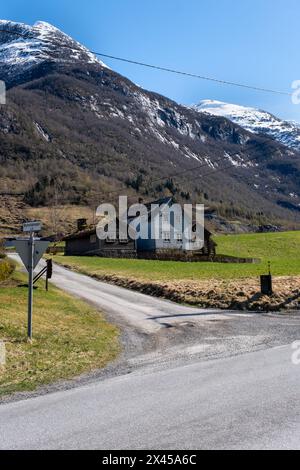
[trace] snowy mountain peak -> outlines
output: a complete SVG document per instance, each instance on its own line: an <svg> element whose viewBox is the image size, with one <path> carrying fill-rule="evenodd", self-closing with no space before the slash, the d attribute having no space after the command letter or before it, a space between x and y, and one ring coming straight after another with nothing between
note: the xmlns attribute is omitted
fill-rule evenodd
<svg viewBox="0 0 300 470"><path fill-rule="evenodd" d="M97 59L88 49L54 26L44 21L38 21L32 26L7 20L0 20L0 68L5 66L4 78L10 75L15 75L43 62L50 62L71 63L82 62L92 64L97 64L106 67L104 63Z"/></svg>
<svg viewBox="0 0 300 470"><path fill-rule="evenodd" d="M273 120L271 121L282 122L282 121L269 113L252 107L247 107L215 100L202 100L198 105L194 106L195 110L206 112L210 114L216 115L228 118L232 120L236 120L240 119L244 123L248 122L249 127L248 130L251 131L255 131L252 129L251 122L255 125L258 121L265 122L269 122L271 118Z"/></svg>
<svg viewBox="0 0 300 470"><path fill-rule="evenodd" d="M267 135L288 146L296 150L300 151L300 125L296 123L285 121L278 118L268 112L251 107L247 107L214 100L203 100L197 105L192 106L192 108L199 112L217 116L225 117L235 123L247 130L254 133Z"/></svg>
<svg viewBox="0 0 300 470"><path fill-rule="evenodd" d="M38 21L34 24L33 28L42 30L47 31L56 31L54 32L60 31L59 29L47 22L42 21Z"/></svg>

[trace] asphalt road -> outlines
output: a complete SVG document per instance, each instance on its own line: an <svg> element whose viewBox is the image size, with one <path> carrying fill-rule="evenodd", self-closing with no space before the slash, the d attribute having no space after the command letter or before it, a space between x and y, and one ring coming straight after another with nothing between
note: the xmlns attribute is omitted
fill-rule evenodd
<svg viewBox="0 0 300 470"><path fill-rule="evenodd" d="M292 348L286 346L217 360L205 361L161 371L139 371L82 387L0 406L0 449L218 449L300 449L300 408L299 404L300 366L293 365L291 361Z"/></svg>
<svg viewBox="0 0 300 470"><path fill-rule="evenodd" d="M226 312L216 309L205 309L189 307L165 300L146 295L120 287L102 282L75 272L73 272L61 266L53 264L53 277L51 282L58 287L73 295L81 298L87 301L91 302L102 310L108 313L124 320L136 328L146 333L154 333L166 326L177 324L191 320L195 322L203 320L208 314L210 319L216 319L220 320L236 314L238 312ZM42 260L37 269L41 269L45 264ZM10 255L14 259L20 261L18 255Z"/></svg>
<svg viewBox="0 0 300 470"><path fill-rule="evenodd" d="M125 358L126 372L122 368L116 376L95 377L90 383L79 382L77 387L23 400L0 405L0 449L241 449L300 449L300 410L299 401L300 367L292 364L291 341L300 340L300 315L260 315L191 308L103 283L54 265L53 283L68 292L91 302L108 313L110 318L121 319L131 327L154 339L155 348L137 355L134 347L131 355Z"/></svg>

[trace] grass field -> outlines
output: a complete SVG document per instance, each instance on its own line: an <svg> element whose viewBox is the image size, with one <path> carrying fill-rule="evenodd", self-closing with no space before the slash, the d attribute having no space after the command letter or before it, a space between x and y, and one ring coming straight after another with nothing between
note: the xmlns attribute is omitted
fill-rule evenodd
<svg viewBox="0 0 300 470"><path fill-rule="evenodd" d="M85 303L73 298L52 286L47 294L42 286L34 291L33 340L31 345L26 339L27 303L27 289L18 286L25 278L17 273L14 278L0 285L0 339L5 341L7 356L6 366L0 369L0 396L13 392L34 390L38 386L59 380L73 377L96 368L101 368L116 357L119 352L119 332L117 328L107 323L100 313Z"/></svg>
<svg viewBox="0 0 300 470"><path fill-rule="evenodd" d="M115 275L143 281L193 279L233 279L257 276L267 271L268 261L271 261L272 273L277 276L294 275L300 275L300 232L292 232L257 234L229 235L216 236L215 239L218 244L217 253L245 257L261 258L261 264L230 264L206 262L191 263L164 261L118 259L111 259L92 257L73 257L55 256L55 261L74 268L83 273L102 276L107 275Z"/></svg>

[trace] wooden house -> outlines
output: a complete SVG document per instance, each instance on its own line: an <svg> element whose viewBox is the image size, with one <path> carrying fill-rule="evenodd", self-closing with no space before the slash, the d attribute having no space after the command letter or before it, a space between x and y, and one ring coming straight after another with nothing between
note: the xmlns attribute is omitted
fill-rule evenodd
<svg viewBox="0 0 300 470"><path fill-rule="evenodd" d="M119 240L118 234L115 238L108 237L104 240L100 240L97 236L96 227L90 228L84 228L85 226L82 219L80 219L77 232L65 237L66 246L65 253L68 256L93 256L127 258L160 258L165 259L169 256L173 260L175 255L180 259L180 254L197 254L197 256L214 256L216 249L216 244L212 239L212 234L204 227L204 241L198 242L192 235L190 239L183 239L181 229L176 234L176 224L175 215L171 212L169 216L168 210L172 204L172 198L165 198L145 204L146 208L146 212L143 216L146 223L147 238L139 238L136 240L129 238L126 240ZM157 226L156 237L153 236L153 229L152 220L156 220ZM137 218L128 216L128 223L132 222ZM140 230L139 224L136 231Z"/></svg>

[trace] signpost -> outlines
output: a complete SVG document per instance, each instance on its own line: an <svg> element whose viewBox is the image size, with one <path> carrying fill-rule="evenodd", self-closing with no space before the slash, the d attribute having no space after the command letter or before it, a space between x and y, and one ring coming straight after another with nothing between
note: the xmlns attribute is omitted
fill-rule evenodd
<svg viewBox="0 0 300 470"><path fill-rule="evenodd" d="M49 242L39 240L34 237L35 232L39 232L41 229L41 222L31 222L23 225L23 232L30 233L29 238L19 239L14 242L16 250L20 257L25 267L28 272L29 277L28 288L28 338L31 342L32 338L32 323L33 301L33 273L35 268L49 245Z"/></svg>
<svg viewBox="0 0 300 470"><path fill-rule="evenodd" d="M28 222L23 224L23 232L28 232L32 233L33 232L37 232L41 231L42 226L40 222Z"/></svg>

